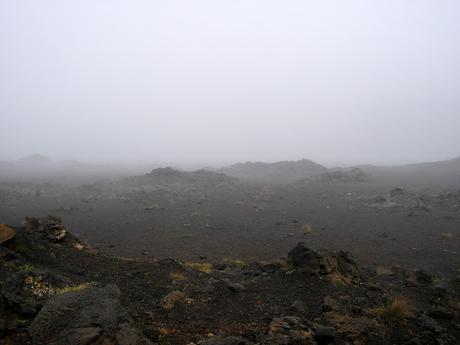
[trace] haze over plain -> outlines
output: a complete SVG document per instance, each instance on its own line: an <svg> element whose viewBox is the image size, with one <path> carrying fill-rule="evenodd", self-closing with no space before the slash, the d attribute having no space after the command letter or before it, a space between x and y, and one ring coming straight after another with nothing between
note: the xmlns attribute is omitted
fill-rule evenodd
<svg viewBox="0 0 460 345"><path fill-rule="evenodd" d="M41 153L56 159L75 159L92 162L135 161L160 161L218 163L252 160L270 161L306 158L333 164L379 163L388 164L448 159L459 155L460 101L459 3L455 1L292 1L286 4L275 1L103 1L45 1L1 1L0 7L0 120L3 130L0 139L0 160L8 160L34 153Z"/></svg>

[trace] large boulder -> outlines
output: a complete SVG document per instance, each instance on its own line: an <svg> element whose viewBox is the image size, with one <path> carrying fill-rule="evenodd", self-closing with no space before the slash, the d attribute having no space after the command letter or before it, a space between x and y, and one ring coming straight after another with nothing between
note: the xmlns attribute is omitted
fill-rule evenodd
<svg viewBox="0 0 460 345"><path fill-rule="evenodd" d="M29 332L35 344L64 345L85 345L89 344L118 345L144 345L151 344L134 326L133 322L120 303L120 291L116 285L108 285L103 288L89 287L82 290L68 292L56 295L50 298L33 321L29 328Z"/></svg>
<svg viewBox="0 0 460 345"><path fill-rule="evenodd" d="M48 216L42 219L26 217L24 222L27 231L42 235L40 236L45 239L52 242L61 242L66 238L68 234L66 228L62 222L61 218L54 216Z"/></svg>
<svg viewBox="0 0 460 345"><path fill-rule="evenodd" d="M351 257L349 253L341 251L337 252L325 251L316 251L306 246L305 242L299 242L296 247L289 252L288 257L288 264L299 271L315 274L323 274L338 273L346 275L353 275L357 272L357 268L356 264Z"/></svg>

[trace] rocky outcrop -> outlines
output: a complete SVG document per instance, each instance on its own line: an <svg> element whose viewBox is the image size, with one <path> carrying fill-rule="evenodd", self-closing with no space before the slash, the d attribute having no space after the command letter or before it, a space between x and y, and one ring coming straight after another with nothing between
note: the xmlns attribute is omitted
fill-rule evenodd
<svg viewBox="0 0 460 345"><path fill-rule="evenodd" d="M26 230L30 232L36 232L40 234L45 238L50 241L55 242L60 242L64 240L67 235L67 231L65 227L62 222L61 218L53 216L48 216L40 219L36 218L32 218L26 217L25 222Z"/></svg>
<svg viewBox="0 0 460 345"><path fill-rule="evenodd" d="M75 240L69 232L58 243L47 236L60 226L56 218L31 220L28 233L24 228L15 228L16 234L13 245L0 246L7 254L0 257L0 343L15 345L31 344L70 345L135 345L148 344L245 345L262 344L266 345L391 344L436 344L457 345L459 336L460 306L459 302L460 280L444 281L422 270L408 271L401 268L392 270L390 275L364 269L359 271L348 253L315 250L300 242L289 254L288 263L283 260L271 262L245 262L227 259L213 269L199 272L173 259L150 261L120 259L67 245Z"/></svg>
<svg viewBox="0 0 460 345"><path fill-rule="evenodd" d="M95 344L112 345L146 345L152 343L142 336L134 326L133 322L120 303L120 290L114 285L108 285L103 288L90 287L79 291L73 291L56 295L49 299L30 326L29 331L34 344L77 345Z"/></svg>
<svg viewBox="0 0 460 345"><path fill-rule="evenodd" d="M305 181L309 181L323 184L340 183L351 183L364 182L369 178L366 172L359 168L353 168L348 170L343 170L331 171L315 175Z"/></svg>
<svg viewBox="0 0 460 345"><path fill-rule="evenodd" d="M306 246L305 242L300 242L294 249L289 252L288 257L288 264L299 271L315 274L323 274L338 273L346 275L353 275L357 273L357 268L356 264L351 257L349 253L341 251L337 252L325 251L316 251Z"/></svg>
<svg viewBox="0 0 460 345"><path fill-rule="evenodd" d="M244 180L262 182L289 183L306 178L318 174L328 171L325 167L318 164L310 160L304 159L297 161L283 161L272 163L254 162L238 163L221 169L222 172L229 176L235 177Z"/></svg>

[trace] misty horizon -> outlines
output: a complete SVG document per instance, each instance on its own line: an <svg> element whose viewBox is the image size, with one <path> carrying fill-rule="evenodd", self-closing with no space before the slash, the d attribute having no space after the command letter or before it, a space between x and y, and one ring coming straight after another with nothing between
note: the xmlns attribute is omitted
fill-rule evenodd
<svg viewBox="0 0 460 345"><path fill-rule="evenodd" d="M69 167L76 165L112 166L141 167L152 166L153 168L160 167L171 167L177 169L193 170L196 169L209 169L207 168L217 169L231 166L236 164L257 163L268 164L290 162L311 161L327 168L345 168L349 167L371 165L384 167L412 165L413 164L436 163L454 160L459 160L460 156L430 161L415 161L387 163L371 162L345 162L317 161L304 157L298 159L265 161L254 160L250 161L184 161L158 161L143 159L145 160L115 160L111 161L91 160L86 161L69 158L58 159L42 154L37 153L10 160L0 160L0 163L13 163L38 164L37 166L49 164L63 164Z"/></svg>
<svg viewBox="0 0 460 345"><path fill-rule="evenodd" d="M141 1L100 3L81 1L72 3L20 1L0 3L0 120L3 130L0 139L0 160L14 160L37 152L57 160L73 159L91 163L138 162L219 165L250 161L267 162L308 159L327 165L381 164L386 165L445 160L460 156L460 96L459 4L455 1L378 1L367 3L360 1L321 3L294 1L287 6L273 1L192 2L173 1L166 3Z"/></svg>

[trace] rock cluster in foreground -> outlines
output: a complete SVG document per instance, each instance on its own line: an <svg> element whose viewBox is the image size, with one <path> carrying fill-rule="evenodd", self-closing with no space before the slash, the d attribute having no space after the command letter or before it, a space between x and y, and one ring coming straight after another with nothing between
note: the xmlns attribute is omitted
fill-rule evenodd
<svg viewBox="0 0 460 345"><path fill-rule="evenodd" d="M183 263L173 259L142 261L119 259L99 253L73 237L57 217L48 217L44 219L27 219L23 228L0 227L0 344L106 345L163 344L241 345L246 344L288 345L365 344L457 344L460 336L460 280L444 281L424 271L406 271L396 267L379 267L375 269L359 269L349 253L316 250L301 242L290 252L286 261L260 262L243 262L237 259L228 259L214 265L205 262Z"/></svg>

